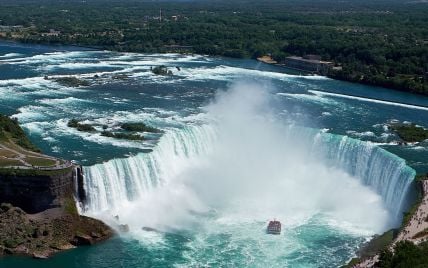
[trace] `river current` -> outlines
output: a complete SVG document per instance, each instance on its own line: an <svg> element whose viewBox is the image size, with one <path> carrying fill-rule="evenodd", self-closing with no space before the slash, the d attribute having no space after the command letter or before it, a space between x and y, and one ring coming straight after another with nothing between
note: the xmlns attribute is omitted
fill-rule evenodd
<svg viewBox="0 0 428 268"><path fill-rule="evenodd" d="M0 267L337 267L352 258L359 246L373 236L399 224L402 212L408 206L410 186L416 172L428 172L428 142L403 146L397 144L398 137L387 127L392 122L411 123L428 127L428 98L390 90L338 81L319 76L306 76L294 71L253 61L193 55L120 53L69 47L26 45L2 42L0 46L0 112L17 118L33 142L47 154L75 161L84 166L88 202L81 207L82 213L102 219L113 226L117 224L113 216L118 215L122 224L129 224L131 231L99 245L70 250L44 262L15 257L0 259ZM160 129L162 133L141 133L147 138L143 141L132 141L101 136L103 128L119 132L120 124L126 122L143 122ZM274 217L283 222L283 233L279 236L265 235L266 222ZM86 87L71 87L55 82L57 78L71 75L88 82ZM73 118L96 127L96 133L80 132L66 125ZM149 69L163 64L173 72L173 76L157 76ZM141 227L156 228L155 233Z"/></svg>

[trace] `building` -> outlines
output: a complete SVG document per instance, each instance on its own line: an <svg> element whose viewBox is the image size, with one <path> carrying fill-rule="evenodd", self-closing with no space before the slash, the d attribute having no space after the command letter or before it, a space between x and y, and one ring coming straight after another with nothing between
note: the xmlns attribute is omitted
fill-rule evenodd
<svg viewBox="0 0 428 268"><path fill-rule="evenodd" d="M45 36L53 37L51 36L58 37L61 33L62 32L53 29L49 29L51 30L47 33L43 33L40 35L47 37Z"/></svg>
<svg viewBox="0 0 428 268"><path fill-rule="evenodd" d="M0 26L0 32L23 32L21 31L25 30L24 26L20 25L9 26L1 25Z"/></svg>
<svg viewBox="0 0 428 268"><path fill-rule="evenodd" d="M303 71L308 72L320 74L325 74L334 66L334 62L322 61L320 56L318 55L306 55L302 57L294 56L286 57L284 61L284 65L289 68Z"/></svg>

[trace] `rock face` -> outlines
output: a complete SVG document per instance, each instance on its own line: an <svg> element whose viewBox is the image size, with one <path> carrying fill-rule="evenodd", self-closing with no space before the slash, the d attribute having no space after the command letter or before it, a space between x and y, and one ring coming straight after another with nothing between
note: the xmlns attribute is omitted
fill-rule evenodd
<svg viewBox="0 0 428 268"><path fill-rule="evenodd" d="M113 235L112 229L100 221L87 217L79 215L76 206L75 199L81 202L85 202L85 194L83 184L83 176L81 167L75 167L57 172L51 172L46 175L42 172L31 172L19 174L15 173L0 173L0 255L16 254L29 256L40 259L47 258L57 252L83 245L90 245L109 238Z"/></svg>
<svg viewBox="0 0 428 268"><path fill-rule="evenodd" d="M82 245L91 245L97 242L110 238L113 234L112 230L105 224L97 220L66 211L62 207L47 210L37 214L27 214L21 209L8 204L4 203L0 205L0 256L3 255L15 254L31 256L39 259L48 258L53 254L60 251L70 249ZM68 207L65 204L64 208Z"/></svg>
<svg viewBox="0 0 428 268"><path fill-rule="evenodd" d="M76 195L79 201L83 203L87 202L86 201L86 193L84 187L84 183L83 170L81 166L77 166L74 171L75 172L75 176L76 184L75 183L76 190L75 188Z"/></svg>
<svg viewBox="0 0 428 268"><path fill-rule="evenodd" d="M0 175L0 203L7 202L19 207L28 213L37 213L52 208L61 206L61 199L65 197L70 197L73 195L75 186L74 181L76 169L71 169L71 168L62 173L50 175L19 176L15 175Z"/></svg>

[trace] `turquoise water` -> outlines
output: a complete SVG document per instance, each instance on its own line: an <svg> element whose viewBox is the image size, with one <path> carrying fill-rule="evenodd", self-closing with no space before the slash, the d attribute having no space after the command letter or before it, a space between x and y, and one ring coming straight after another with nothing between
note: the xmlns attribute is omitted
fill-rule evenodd
<svg viewBox="0 0 428 268"><path fill-rule="evenodd" d="M85 212L108 221L108 215L119 210L121 217L134 229L129 233L93 247L85 247L63 253L47 261L39 261L23 258L7 258L0 261L0 267L198 267L202 266L213 267L324 267L339 266L352 257L358 247L375 233L379 233L394 222L393 207L401 202L400 181L406 181L413 173L401 159L373 148L381 147L406 160L407 165L420 172L428 172L428 142L401 147L394 142L398 139L387 127L388 122L407 121L428 127L428 102L428 98L384 89L352 84L320 77L309 77L251 60L240 60L190 55L149 55L88 50L79 48L20 45L13 43L0 43L0 112L17 117L32 140L46 153L73 160L84 165L92 198ZM262 201L249 197L268 196L276 192L268 187L259 193L241 196L250 204L255 200L257 206L247 206L221 195L228 202L224 204L209 194L192 196L205 190L193 180L195 171L208 178L213 174L206 170L200 171L199 159L216 160L210 153L216 146L217 133L226 129L222 124L211 134L210 113L232 119L233 124L247 120L256 126L272 128L264 123L272 119L275 125L300 126L332 134L335 141L326 141L321 144L331 144L325 155L327 168L310 163L300 169L273 161L255 160L261 166L245 176L260 172L273 178L277 172L268 172L267 167L276 171L285 167L294 169L288 175L311 188L311 172L325 173L320 189L326 184L329 190L336 185L335 178L347 182L338 190L353 196L348 199L364 204L316 205L326 196L306 198L312 193L286 185L272 203L286 203L278 207L257 207ZM71 117L96 125L101 130L103 125L114 131L119 123L143 121L164 130L164 134L148 135L144 142L133 142L102 137L98 134L81 133L66 126ZM267 92L262 112L258 111L256 115L269 115L262 120L244 117L236 122L232 115L242 111L233 105L207 109L220 91L232 91L235 84L243 81L259 85L259 90L247 89L248 85L242 85L235 103L261 91ZM257 157L263 156L264 150L287 160L287 156L274 150L282 146L277 132L288 131L274 128L266 137L264 132L254 136L242 135L233 142L249 141L238 149L253 147ZM92 84L85 88L68 88L45 78L71 74L86 79ZM280 216L286 231L279 237L265 236L264 231L266 220L274 216ZM365 225L344 212L352 208L358 216L370 216L361 209L372 206L384 216ZM291 137L283 146L287 148L301 139L302 147L321 148L317 143L318 131L302 137ZM183 174L192 179L182 184L191 187L182 193L159 191L176 182L172 179ZM176 74L172 77L162 77L151 74L150 67L165 64ZM236 176L226 163L218 163L222 170L217 172L225 178ZM388 193L383 191L386 177L398 179ZM162 232L146 232L139 230L143 224L158 227ZM183 196L195 198L188 200L201 202L204 209L184 202ZM345 141L337 134L369 142L365 144ZM197 212L197 215L180 215L182 208ZM247 125L239 126L247 132L258 132ZM161 203L159 207L142 205L141 197L146 204ZM265 141L273 138L279 139L275 145ZM374 203L364 203L361 196L369 198ZM381 168L391 164L388 175ZM138 219L135 223L131 214L137 211ZM252 143L258 137L263 137L264 142ZM333 200L335 204L344 197L338 195ZM126 74L126 79L114 78L119 74ZM236 130L232 127L228 132L232 137ZM244 151L238 158L245 158L248 153ZM108 182L114 186L110 195ZM104 199L102 189L108 189ZM235 112L223 114L224 109ZM205 205L211 209L207 215Z"/></svg>

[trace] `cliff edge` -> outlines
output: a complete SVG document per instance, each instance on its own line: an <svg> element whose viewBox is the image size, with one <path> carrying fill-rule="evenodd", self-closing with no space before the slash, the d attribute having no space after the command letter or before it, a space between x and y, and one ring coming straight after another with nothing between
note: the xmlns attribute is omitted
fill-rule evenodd
<svg viewBox="0 0 428 268"><path fill-rule="evenodd" d="M30 142L16 120L0 115L0 256L5 255L17 254L31 256L35 258L47 258L60 251L70 249L82 245L90 245L109 238L114 234L111 228L98 220L79 215L75 201L84 202L85 196L83 182L82 168L68 161L42 154L39 149Z"/></svg>

